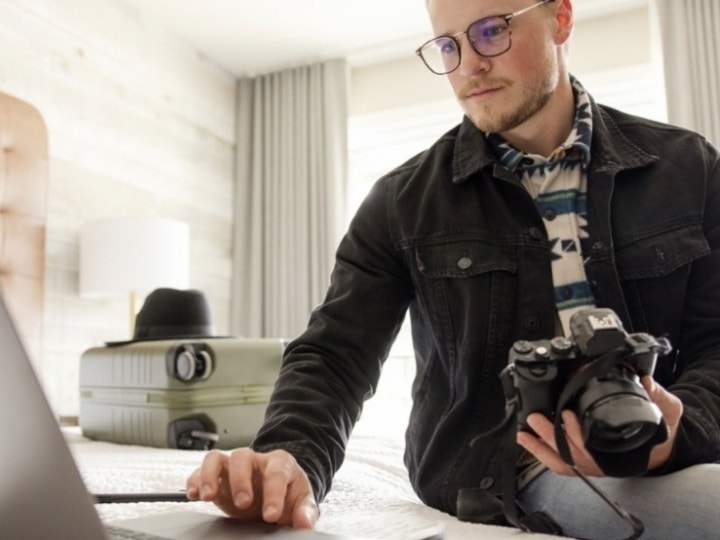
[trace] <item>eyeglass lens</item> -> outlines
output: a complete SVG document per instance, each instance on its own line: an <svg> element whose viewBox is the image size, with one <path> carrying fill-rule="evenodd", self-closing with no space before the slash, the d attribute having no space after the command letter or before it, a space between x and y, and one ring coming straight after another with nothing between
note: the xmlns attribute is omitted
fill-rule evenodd
<svg viewBox="0 0 720 540"><path fill-rule="evenodd" d="M509 48L510 42L510 33L508 21L500 16L476 21L468 29L467 34L470 42L477 53L483 56L495 56L504 52Z"/></svg>
<svg viewBox="0 0 720 540"><path fill-rule="evenodd" d="M510 46L510 32L507 20L501 17L492 17L476 21L470 25L466 33L469 41L474 50L482 56L489 57L500 55L508 50ZM451 72L460 65L460 56L459 43L455 37L443 36L434 39L425 45L421 50L422 56L429 68L436 73L441 74Z"/></svg>

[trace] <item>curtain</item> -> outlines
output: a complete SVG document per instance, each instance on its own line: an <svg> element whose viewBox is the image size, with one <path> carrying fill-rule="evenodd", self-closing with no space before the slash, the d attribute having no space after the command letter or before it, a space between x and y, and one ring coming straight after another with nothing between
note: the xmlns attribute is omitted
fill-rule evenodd
<svg viewBox="0 0 720 540"><path fill-rule="evenodd" d="M305 328L311 311L323 298L329 283L335 251L344 223L347 174L347 70L345 60L334 60L252 78L240 79L237 84L237 120L235 178L235 217L231 327L233 332L240 336L293 338Z"/></svg>
<svg viewBox="0 0 720 540"><path fill-rule="evenodd" d="M668 109L668 118L670 122L699 132L715 145L720 147L720 0L655 0L661 28Z"/></svg>

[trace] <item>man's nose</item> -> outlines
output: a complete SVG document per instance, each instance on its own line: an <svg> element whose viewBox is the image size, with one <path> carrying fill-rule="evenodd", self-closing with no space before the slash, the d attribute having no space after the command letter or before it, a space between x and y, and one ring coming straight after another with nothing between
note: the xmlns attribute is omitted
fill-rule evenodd
<svg viewBox="0 0 720 540"><path fill-rule="evenodd" d="M463 35L456 38L460 44L461 49L460 53L460 63L458 67L458 71L461 75L468 76L473 75L479 72L485 72L489 71L492 65L491 58L484 57L477 53L468 40L467 35Z"/></svg>

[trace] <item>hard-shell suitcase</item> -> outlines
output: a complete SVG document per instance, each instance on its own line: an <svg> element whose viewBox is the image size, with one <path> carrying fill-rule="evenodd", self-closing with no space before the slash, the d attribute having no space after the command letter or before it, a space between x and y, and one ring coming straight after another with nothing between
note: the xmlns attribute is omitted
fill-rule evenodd
<svg viewBox="0 0 720 540"><path fill-rule="evenodd" d="M93 347L82 354L80 368L80 426L84 435L93 439L119 443L169 448L198 449L218 448L225 449L248 445L261 425L266 406L279 370L285 342L279 339L224 338L175 339L134 342L117 346Z"/></svg>

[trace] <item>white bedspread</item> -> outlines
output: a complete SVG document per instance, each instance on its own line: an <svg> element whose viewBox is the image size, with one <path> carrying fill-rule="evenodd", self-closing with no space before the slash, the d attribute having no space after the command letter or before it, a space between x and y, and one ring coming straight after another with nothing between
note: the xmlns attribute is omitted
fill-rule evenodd
<svg viewBox="0 0 720 540"><path fill-rule="evenodd" d="M442 522L447 540L472 539L499 539L536 540L554 538L546 535L525 533L509 528L464 523L446 514L427 507L420 502L411 489L401 457L402 449L396 440L354 434L351 440L346 460L334 481L333 488L321 506L321 515L316 529L338 533L342 532L386 540L400 537L401 531L414 530L431 523ZM93 493L172 491L184 488L185 479L200 463L203 455L198 452L112 444L85 439L77 429L65 429L66 436L89 490ZM212 513L218 513L210 503L195 502L191 503L133 503L96 505L101 517L106 522L156 513L176 511L181 504L185 508Z"/></svg>

